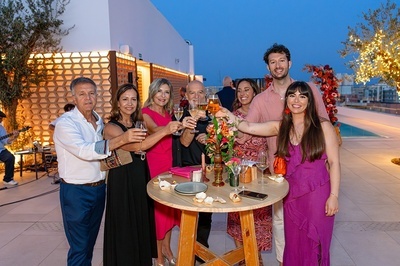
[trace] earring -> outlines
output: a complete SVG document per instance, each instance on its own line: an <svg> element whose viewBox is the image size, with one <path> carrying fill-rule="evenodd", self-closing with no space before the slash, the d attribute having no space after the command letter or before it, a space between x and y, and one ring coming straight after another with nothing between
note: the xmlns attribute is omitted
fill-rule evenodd
<svg viewBox="0 0 400 266"><path fill-rule="evenodd" d="M291 112L289 108L287 106L284 111L285 113L285 114L289 115Z"/></svg>

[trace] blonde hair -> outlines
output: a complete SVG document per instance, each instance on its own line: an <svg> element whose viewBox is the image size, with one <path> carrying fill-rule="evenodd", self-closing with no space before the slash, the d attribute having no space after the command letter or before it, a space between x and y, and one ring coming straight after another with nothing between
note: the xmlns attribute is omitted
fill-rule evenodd
<svg viewBox="0 0 400 266"><path fill-rule="evenodd" d="M150 84L148 97L143 106L144 107L148 107L152 105L154 96L158 93L158 91L162 85L167 84L170 89L170 98L168 102L164 107L164 108L168 113L172 113L174 103L173 102L173 96L172 98L173 92L173 87L171 83L171 82L164 78L158 78L160 79L156 79Z"/></svg>

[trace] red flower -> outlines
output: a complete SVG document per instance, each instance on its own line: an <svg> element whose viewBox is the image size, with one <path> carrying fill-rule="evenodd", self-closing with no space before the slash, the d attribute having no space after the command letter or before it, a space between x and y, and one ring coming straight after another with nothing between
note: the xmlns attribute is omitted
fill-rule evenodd
<svg viewBox="0 0 400 266"><path fill-rule="evenodd" d="M336 105L336 99L339 95L337 90L338 86L339 80L335 77L333 69L328 65L320 66L309 65L305 65L304 69L308 72L312 73L311 79L313 80L315 84L319 86L321 91L323 92L323 100L325 104L328 115L332 124L337 124L338 119L334 116L337 112Z"/></svg>

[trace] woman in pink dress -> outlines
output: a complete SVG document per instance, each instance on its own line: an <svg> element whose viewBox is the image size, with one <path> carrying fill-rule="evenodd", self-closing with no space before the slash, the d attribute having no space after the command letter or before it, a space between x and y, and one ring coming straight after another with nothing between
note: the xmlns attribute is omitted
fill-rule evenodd
<svg viewBox="0 0 400 266"><path fill-rule="evenodd" d="M149 135L162 129L166 126L175 126L176 130L181 129L181 123L178 121L172 121L172 117L171 110L173 110L173 100L171 96L173 89L172 85L167 79L161 78L153 81L150 85L148 98L144 104L142 111L144 120L146 123ZM175 225L179 225L180 219L180 211L176 209L155 202L155 217L157 244L157 251L158 255L157 262L158 266L164 265L164 258L169 261L169 265L175 265L176 261L170 246L171 234L171 230ZM172 166L172 136L168 135L160 140L158 143L148 150L146 154L151 178L155 178L160 174L164 172L169 171Z"/></svg>
<svg viewBox="0 0 400 266"><path fill-rule="evenodd" d="M313 265L330 266L330 246L333 232L334 216L339 210L338 198L340 183L340 171L339 148L337 135L330 121L318 116L315 100L310 86L306 82L295 81L288 88L285 95L285 108L282 121L271 121L264 123L249 123L245 121L240 121L236 118L226 109L215 115L220 116L228 114L231 119L235 119L239 130L250 134L266 136L278 135L277 142L278 146L277 155L287 160L287 171L286 178L289 184L289 194L283 199L285 243L283 259L284 265L308 266Z"/></svg>
<svg viewBox="0 0 400 266"><path fill-rule="evenodd" d="M254 217L258 251L266 251L272 249L272 206L267 207L254 210ZM260 90L256 82L251 79L245 78L238 81L235 94L235 99L233 105L234 115L241 119L245 118L249 109L252 100L260 91ZM253 136L248 141L243 144L235 143L235 150L238 150L242 157L256 162L259 150L266 150L266 142L264 137L257 137ZM239 213L238 212L228 213L227 226L227 233L234 238L235 244L237 247L243 244ZM263 265L261 255L260 256L260 265ZM238 264L240 265L244 265L244 261Z"/></svg>

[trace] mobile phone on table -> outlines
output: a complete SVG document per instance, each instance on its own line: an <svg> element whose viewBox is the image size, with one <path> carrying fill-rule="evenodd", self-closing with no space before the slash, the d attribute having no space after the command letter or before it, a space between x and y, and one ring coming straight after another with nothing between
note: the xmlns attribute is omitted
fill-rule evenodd
<svg viewBox="0 0 400 266"><path fill-rule="evenodd" d="M239 192L240 197L241 196L250 198L259 200L263 200L267 198L268 196L269 195L253 191L246 190L242 190L244 191Z"/></svg>

